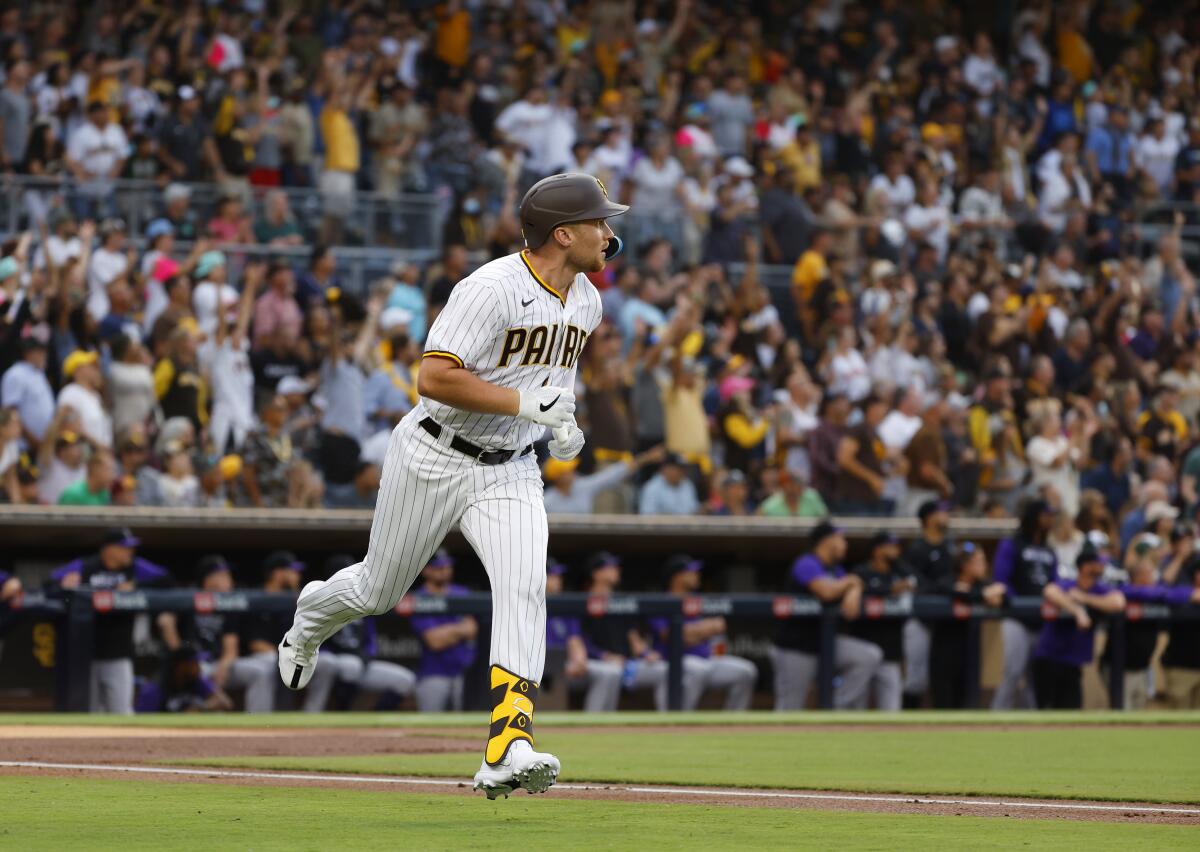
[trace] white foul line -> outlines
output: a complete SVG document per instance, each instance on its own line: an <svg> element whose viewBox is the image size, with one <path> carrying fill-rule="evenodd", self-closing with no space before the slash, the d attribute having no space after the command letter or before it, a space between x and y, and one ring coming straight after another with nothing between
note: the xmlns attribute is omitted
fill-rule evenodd
<svg viewBox="0 0 1200 852"><path fill-rule="evenodd" d="M883 796L860 794L813 793L660 787L585 784L556 784L555 788L574 791L619 792L707 797L730 797L936 805L975 806L1002 808L1027 808L1057 810L1082 810L1108 812L1135 812L1183 815L1200 815L1200 809L1133 805L1108 805L1041 802L944 799L909 796ZM466 786L467 782L447 779L313 773L261 772L241 770L92 764L56 763L29 761L0 761L0 768L12 768L95 771L217 778L264 779L326 782L394 784L418 786Z"/></svg>

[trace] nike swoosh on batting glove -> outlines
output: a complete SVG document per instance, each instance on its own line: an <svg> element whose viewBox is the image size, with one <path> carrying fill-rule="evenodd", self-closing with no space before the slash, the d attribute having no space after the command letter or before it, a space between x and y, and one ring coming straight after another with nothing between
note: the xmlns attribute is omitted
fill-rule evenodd
<svg viewBox="0 0 1200 852"><path fill-rule="evenodd" d="M571 390L559 387L546 386L528 390L520 390L520 403L518 416L529 421L555 429L570 421L575 410L575 395Z"/></svg>
<svg viewBox="0 0 1200 852"><path fill-rule="evenodd" d="M553 430L553 438L548 444L549 453L556 459L562 461L569 461L575 458L583 448L585 441L585 436L583 432L577 425L572 416L571 421Z"/></svg>

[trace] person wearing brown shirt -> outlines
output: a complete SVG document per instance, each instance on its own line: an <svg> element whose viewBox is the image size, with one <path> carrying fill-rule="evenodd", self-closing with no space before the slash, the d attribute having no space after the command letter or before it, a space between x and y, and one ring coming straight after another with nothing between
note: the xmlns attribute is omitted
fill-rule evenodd
<svg viewBox="0 0 1200 852"><path fill-rule="evenodd" d="M872 395L864 400L861 407L862 419L843 436L837 450L838 473L835 482L833 503L831 508L835 514L854 515L891 515L894 508L894 500L881 497L886 477L884 467L885 449L877 434L877 428L887 411L886 403L880 398Z"/></svg>
<svg viewBox="0 0 1200 852"><path fill-rule="evenodd" d="M818 424L808 435L811 485L827 503L834 499L836 483L840 470L838 464L838 450L845 431L845 425L850 409L849 399L837 394L829 394L822 398L818 412Z"/></svg>
<svg viewBox="0 0 1200 852"><path fill-rule="evenodd" d="M923 413L923 423L904 451L908 466L906 481L907 488L900 514L903 518L915 516L919 507L926 501L951 498L953 491L953 486L947 473L948 465L948 452L943 433L943 425L948 403L943 399L938 399Z"/></svg>
<svg viewBox="0 0 1200 852"><path fill-rule="evenodd" d="M614 464L623 464L633 460L634 438L628 402L632 368L620 357L621 341L619 333L611 326L607 325L597 329L591 342L596 349L584 374L586 388L587 414L590 427L589 435L598 469ZM596 495L595 511L606 513L627 513L632 511L632 495L626 486L620 485Z"/></svg>

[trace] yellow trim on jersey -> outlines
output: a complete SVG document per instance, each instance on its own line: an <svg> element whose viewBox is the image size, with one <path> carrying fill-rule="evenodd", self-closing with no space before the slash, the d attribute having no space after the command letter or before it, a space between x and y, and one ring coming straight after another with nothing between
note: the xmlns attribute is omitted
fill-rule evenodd
<svg viewBox="0 0 1200 852"><path fill-rule="evenodd" d="M465 367L464 363L460 357L452 353L444 351L432 350L423 353L422 358L429 357L436 357L448 359L453 361L459 365L459 367Z"/></svg>
<svg viewBox="0 0 1200 852"><path fill-rule="evenodd" d="M520 257L532 275L539 285L559 299L561 303L565 306L566 298L554 288L545 281L533 267L528 259L527 255L528 249L520 251Z"/></svg>

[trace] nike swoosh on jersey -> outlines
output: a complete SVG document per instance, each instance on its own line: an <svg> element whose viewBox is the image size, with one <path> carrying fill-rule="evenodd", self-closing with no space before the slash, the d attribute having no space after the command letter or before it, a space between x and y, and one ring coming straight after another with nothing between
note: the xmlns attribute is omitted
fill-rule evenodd
<svg viewBox="0 0 1200 852"><path fill-rule="evenodd" d="M540 411L544 413L550 410L557 402L561 398L561 394L557 396L551 402L544 405L539 405Z"/></svg>
<svg viewBox="0 0 1200 852"><path fill-rule="evenodd" d="M527 300L522 300L521 304L522 308L528 307L529 305L533 303L534 299L531 299Z"/></svg>

